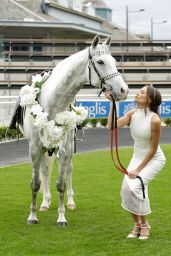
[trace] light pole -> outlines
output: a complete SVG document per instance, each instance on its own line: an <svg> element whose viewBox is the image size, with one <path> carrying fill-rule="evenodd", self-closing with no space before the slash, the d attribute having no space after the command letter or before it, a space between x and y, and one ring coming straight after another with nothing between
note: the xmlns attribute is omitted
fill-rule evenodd
<svg viewBox="0 0 171 256"><path fill-rule="evenodd" d="M126 5L126 38L127 50L128 52L128 43L129 29L129 13L133 13L142 12L146 10L144 9L140 9L136 11L129 11L128 9L128 5Z"/></svg>
<svg viewBox="0 0 171 256"><path fill-rule="evenodd" d="M154 25L159 24L163 24L168 22L165 20L164 20L160 22L154 22L152 16L151 18L151 38L152 48L151 48L153 52L153 40L154 36L153 33L153 29Z"/></svg>

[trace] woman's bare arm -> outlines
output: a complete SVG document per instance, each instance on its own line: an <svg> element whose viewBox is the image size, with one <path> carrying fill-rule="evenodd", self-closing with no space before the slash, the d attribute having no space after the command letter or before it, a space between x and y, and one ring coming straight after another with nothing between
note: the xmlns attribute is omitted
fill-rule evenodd
<svg viewBox="0 0 171 256"><path fill-rule="evenodd" d="M136 110L135 109L133 110L128 111L125 115L117 120L117 127L119 128L124 127L124 126L129 124L132 116L133 114ZM110 101L110 109L108 117L108 128L111 129L112 125L112 113L113 103L114 102Z"/></svg>

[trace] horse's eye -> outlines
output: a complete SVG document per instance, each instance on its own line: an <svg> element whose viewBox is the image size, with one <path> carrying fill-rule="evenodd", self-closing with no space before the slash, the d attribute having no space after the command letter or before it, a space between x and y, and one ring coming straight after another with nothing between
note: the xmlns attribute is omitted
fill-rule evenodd
<svg viewBox="0 0 171 256"><path fill-rule="evenodd" d="M98 60L97 63L102 65L103 64L105 63L101 60Z"/></svg>

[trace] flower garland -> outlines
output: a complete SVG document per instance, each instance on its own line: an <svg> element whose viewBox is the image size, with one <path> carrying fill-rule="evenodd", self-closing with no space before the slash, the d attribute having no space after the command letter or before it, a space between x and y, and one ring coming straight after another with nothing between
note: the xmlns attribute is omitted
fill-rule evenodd
<svg viewBox="0 0 171 256"><path fill-rule="evenodd" d="M48 121L48 113L44 112L42 108L36 99L37 95L40 91L43 84L47 79L50 75L50 72L44 72L43 75L38 74L32 77L32 81L31 85L26 85L21 88L20 95L20 106L29 108L30 114L34 117L33 125L39 129L39 135L42 142L43 146L49 150L53 148L59 147L59 149L63 149L66 142L67 137L67 133L72 129L76 128L76 125L80 125L86 119L88 115L88 111L83 107L76 107L72 106L73 111L64 111L57 114L56 115L54 120Z"/></svg>

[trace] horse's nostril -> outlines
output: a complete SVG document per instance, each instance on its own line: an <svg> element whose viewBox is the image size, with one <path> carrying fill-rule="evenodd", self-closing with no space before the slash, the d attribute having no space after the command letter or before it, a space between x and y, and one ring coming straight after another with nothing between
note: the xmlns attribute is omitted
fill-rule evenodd
<svg viewBox="0 0 171 256"><path fill-rule="evenodd" d="M121 89L121 92L122 94L126 92L125 91L122 87Z"/></svg>

